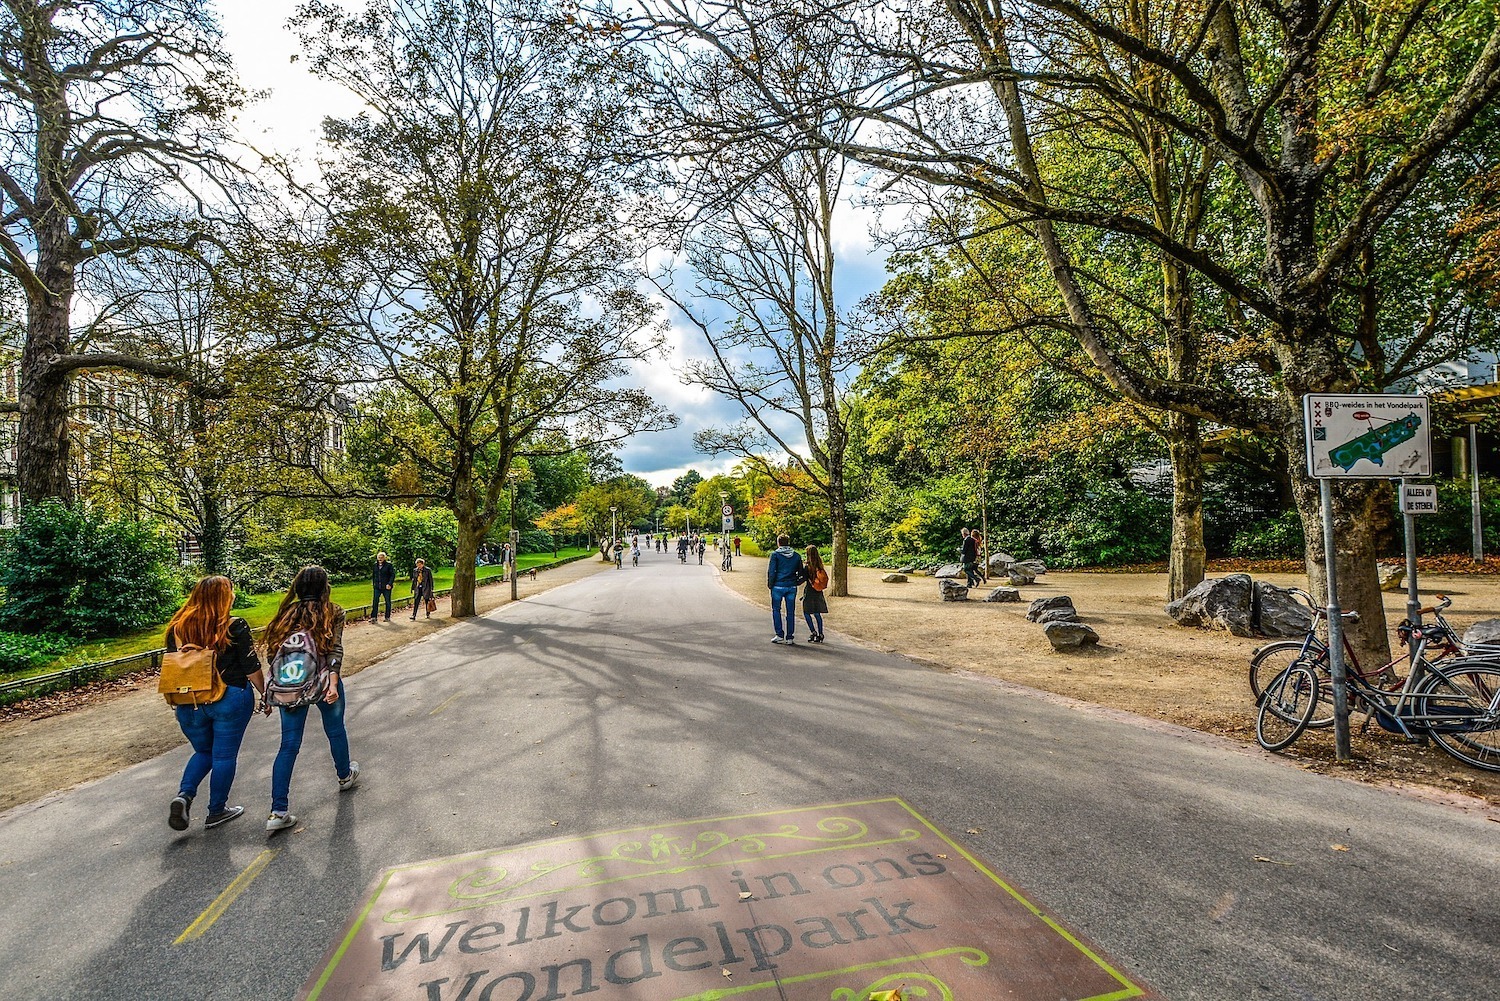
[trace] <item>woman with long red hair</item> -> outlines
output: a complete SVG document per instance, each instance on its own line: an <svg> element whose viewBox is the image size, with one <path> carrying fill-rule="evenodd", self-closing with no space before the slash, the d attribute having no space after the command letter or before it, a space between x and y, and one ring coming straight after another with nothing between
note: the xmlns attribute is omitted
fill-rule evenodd
<svg viewBox="0 0 1500 1001"><path fill-rule="evenodd" d="M192 802L204 777L210 777L209 805L204 827L213 828L237 818L245 808L227 804L236 770L239 748L256 705L256 693L264 690L264 676L247 621L231 614L234 596L231 582L223 576L209 576L200 581L167 626L165 642L169 652L188 645L216 650L215 669L226 686L225 694L213 703L175 706L176 720L194 750L183 772L178 793L169 807L169 828L179 831L187 830Z"/></svg>

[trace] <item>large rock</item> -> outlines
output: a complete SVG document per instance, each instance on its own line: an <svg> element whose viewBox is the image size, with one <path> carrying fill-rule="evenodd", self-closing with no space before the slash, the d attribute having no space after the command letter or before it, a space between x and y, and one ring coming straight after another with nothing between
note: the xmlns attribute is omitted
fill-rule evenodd
<svg viewBox="0 0 1500 1001"><path fill-rule="evenodd" d="M1055 595L1050 597L1037 599L1030 603L1026 616L1027 620L1034 622L1040 621L1040 617L1044 612L1054 609L1062 608L1073 609L1073 603L1070 597L1065 595Z"/></svg>
<svg viewBox="0 0 1500 1001"><path fill-rule="evenodd" d="M953 579L939 579L940 594L943 601L968 601L969 588Z"/></svg>
<svg viewBox="0 0 1500 1001"><path fill-rule="evenodd" d="M1500 618L1492 618L1479 621L1470 626L1463 635L1462 643L1464 647L1483 646L1500 646Z"/></svg>
<svg viewBox="0 0 1500 1001"><path fill-rule="evenodd" d="M1168 604L1166 608L1167 614L1181 625L1226 630L1237 636L1250 637L1255 635L1252 627L1254 583L1248 574L1233 574L1222 578L1207 579L1181 598Z"/></svg>
<svg viewBox="0 0 1500 1001"><path fill-rule="evenodd" d="M1008 578L1012 586L1028 585L1035 582L1036 575L1028 570L1024 569L1020 564L1011 567L1007 572Z"/></svg>
<svg viewBox="0 0 1500 1001"><path fill-rule="evenodd" d="M941 566L933 572L932 576L939 579L950 579L964 576L964 570L962 564L956 563L949 563Z"/></svg>
<svg viewBox="0 0 1500 1001"><path fill-rule="evenodd" d="M1016 562L1011 569L1021 568L1026 570L1034 576L1039 576L1047 573L1047 569L1045 565L1042 561L1036 559Z"/></svg>
<svg viewBox="0 0 1500 1001"><path fill-rule="evenodd" d="M882 577L882 581L888 583L903 583L908 581L907 575L903 573L888 573Z"/></svg>
<svg viewBox="0 0 1500 1001"><path fill-rule="evenodd" d="M1070 606L1048 609L1042 612L1037 621L1041 623L1076 621L1078 618L1076 609Z"/></svg>
<svg viewBox="0 0 1500 1001"><path fill-rule="evenodd" d="M1403 590L1403 584L1406 574L1406 569L1402 566L1377 566L1380 590L1384 592L1398 592Z"/></svg>
<svg viewBox="0 0 1500 1001"><path fill-rule="evenodd" d="M997 587L988 593L983 600L987 602L1018 602L1021 600L1020 591L1015 588L1001 587Z"/></svg>
<svg viewBox="0 0 1500 1001"><path fill-rule="evenodd" d="M991 573L999 574L1004 572L1012 565L1017 562L1014 557L1009 554L1002 552L995 552L988 557L988 566Z"/></svg>
<svg viewBox="0 0 1500 1001"><path fill-rule="evenodd" d="M916 566L907 566L899 568L897 572L901 574L911 574L918 571L920 568Z"/></svg>
<svg viewBox="0 0 1500 1001"><path fill-rule="evenodd" d="M1047 623L1044 628L1046 636L1056 650L1077 649L1087 645L1096 645L1099 641L1098 634L1089 626L1080 622L1068 622L1057 621Z"/></svg>
<svg viewBox="0 0 1500 1001"><path fill-rule="evenodd" d="M1263 582L1254 582L1254 608L1253 627L1261 635L1267 637L1300 637L1305 635L1312 621L1312 615L1308 607L1288 590Z"/></svg>

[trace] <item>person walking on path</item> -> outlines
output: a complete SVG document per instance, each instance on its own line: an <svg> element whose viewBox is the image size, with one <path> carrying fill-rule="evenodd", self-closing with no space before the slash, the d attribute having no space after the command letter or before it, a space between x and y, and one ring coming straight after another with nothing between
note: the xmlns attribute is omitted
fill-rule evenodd
<svg viewBox="0 0 1500 1001"><path fill-rule="evenodd" d="M741 538L738 536L734 536L733 541L734 554L737 558L740 554L741 548Z"/></svg>
<svg viewBox="0 0 1500 1001"><path fill-rule="evenodd" d="M802 557L790 547L790 537L784 534L777 537L778 547L771 555L768 565L768 586L770 590L774 629L776 634L771 642L788 646L794 643L795 614L794 609L798 586L806 579ZM783 604L785 608L785 621L783 622Z"/></svg>
<svg viewBox="0 0 1500 1001"><path fill-rule="evenodd" d="M373 601L370 616L372 622L379 618L379 609L383 597L385 605L384 621L390 621L393 590L396 577L396 572L386 553L382 552L377 555L372 575Z"/></svg>
<svg viewBox="0 0 1500 1001"><path fill-rule="evenodd" d="M978 570L978 540L969 527L964 527L961 531L961 560L966 577L966 585L971 588L978 585L981 580Z"/></svg>
<svg viewBox="0 0 1500 1001"><path fill-rule="evenodd" d="M809 545L806 550L806 560L805 573L806 584L803 594L803 615L810 631L809 642L816 643L824 643L824 632L822 616L829 611L824 592L828 583L828 576L817 545Z"/></svg>
<svg viewBox="0 0 1500 1001"><path fill-rule="evenodd" d="M426 564L424 559L418 558L412 574L413 602L411 620L416 621L419 609L425 611L427 619L431 617L431 611L426 607L426 603L435 597L435 591L433 575L431 570Z"/></svg>
<svg viewBox="0 0 1500 1001"><path fill-rule="evenodd" d="M305 631L311 638L318 657L328 674L322 697L316 704L329 745L340 793L354 788L360 776L360 764L351 760L344 718L346 702L342 678L344 610L329 599L331 590L327 572L321 567L309 566L298 573L263 635L267 658L275 658L288 638ZM289 812L290 785L311 706L281 709L281 742L272 770L271 809L265 828L269 834L293 826L297 818Z"/></svg>
<svg viewBox="0 0 1500 1001"><path fill-rule="evenodd" d="M204 827L213 828L238 818L245 808L227 804L237 767L237 758L243 735L256 709L256 693L264 691L265 677L254 647L250 627L244 619L230 614L234 598L232 583L221 575L202 578L169 623L164 637L167 651L176 651L181 646L191 645L215 651L214 668L226 687L223 697L202 706L180 705L175 707L176 720L194 751L183 771L177 796L170 802L168 824L173 831L187 830L191 806L203 778L210 777L209 805Z"/></svg>

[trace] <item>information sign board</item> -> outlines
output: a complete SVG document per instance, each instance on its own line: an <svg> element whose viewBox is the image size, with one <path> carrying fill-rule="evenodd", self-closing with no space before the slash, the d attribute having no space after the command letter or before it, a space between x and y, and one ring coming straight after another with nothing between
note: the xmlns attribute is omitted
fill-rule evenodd
<svg viewBox="0 0 1500 1001"><path fill-rule="evenodd" d="M1422 477L1431 475L1431 423L1428 398L1420 395L1379 394L1353 395L1310 394L1303 397L1308 473L1316 478L1383 478Z"/></svg>
<svg viewBox="0 0 1500 1001"><path fill-rule="evenodd" d="M722 532L730 532L734 531L734 517L726 515L722 520Z"/></svg>
<svg viewBox="0 0 1500 1001"><path fill-rule="evenodd" d="M1401 514L1432 514L1437 512L1438 507L1436 486L1429 484L1401 484Z"/></svg>

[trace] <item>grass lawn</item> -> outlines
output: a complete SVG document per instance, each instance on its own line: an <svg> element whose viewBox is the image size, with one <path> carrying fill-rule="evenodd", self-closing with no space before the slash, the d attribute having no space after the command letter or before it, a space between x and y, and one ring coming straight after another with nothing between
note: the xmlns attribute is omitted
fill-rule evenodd
<svg viewBox="0 0 1500 1001"><path fill-rule="evenodd" d="M42 674L68 667L116 659L150 651L163 646L164 622L123 636L77 647L43 668L10 676L18 678L31 674ZM372 584L367 580L332 585L332 600L347 609L368 608L372 595ZM285 592L254 595L255 605L235 609L234 614L241 616L254 628L268 624ZM518 567L522 570L563 559L596 552L590 547L561 549L555 558L551 553L524 554L518 557ZM440 591L452 587L454 568L450 567L433 567L435 588ZM478 567L477 579L480 583L500 576L501 567ZM392 595L398 599L410 595L410 581L398 578Z"/></svg>

